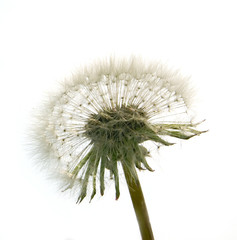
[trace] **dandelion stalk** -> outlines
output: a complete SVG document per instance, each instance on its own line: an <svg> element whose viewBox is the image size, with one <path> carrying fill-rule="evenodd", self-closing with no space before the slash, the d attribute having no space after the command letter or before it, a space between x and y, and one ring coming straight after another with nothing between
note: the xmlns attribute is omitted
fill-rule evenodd
<svg viewBox="0 0 237 240"><path fill-rule="evenodd" d="M141 235L143 240L153 240L154 238L152 230L146 205L142 190L138 176L137 176L136 180L130 176L129 170L125 167L127 166L122 164L124 172L129 191L133 205L136 215L140 230ZM135 168L134 171L136 171Z"/></svg>
<svg viewBox="0 0 237 240"><path fill-rule="evenodd" d="M144 170L153 171L146 160L150 155L149 148L145 145L148 141L157 147L164 146L173 146L173 138L187 140L204 132L196 129L197 125L193 123L188 112L189 100L189 91L187 79L181 77L179 73L166 70L163 66L154 64L147 65L135 57L129 60L117 61L113 59L107 62L98 63L89 68L85 68L64 85L61 92L52 95L37 116L33 131L34 148L39 159L45 160L43 166L49 167L59 178L63 184L65 190L71 189L77 193L77 203L81 202L88 194L91 188L90 201L94 198L97 192L104 196L105 188L105 181L109 173L114 182L115 190L115 200L120 196L119 172L121 163L123 169L143 240L154 239L142 191L136 170Z"/></svg>

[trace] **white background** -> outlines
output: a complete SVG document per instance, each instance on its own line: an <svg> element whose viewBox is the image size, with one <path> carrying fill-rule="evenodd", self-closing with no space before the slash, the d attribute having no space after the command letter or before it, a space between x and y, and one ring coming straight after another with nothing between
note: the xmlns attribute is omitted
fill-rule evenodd
<svg viewBox="0 0 237 240"><path fill-rule="evenodd" d="M141 238L125 182L121 184L121 198L115 202L113 184L109 184L104 197L99 197L89 204L86 199L81 205L75 205L75 199L59 193L53 181L49 181L34 166L27 152L28 148L24 144L32 110L40 103L45 91L53 89L57 83L81 65L91 60L113 54L117 56L128 56L132 53L145 57L164 61L170 66L180 68L184 74L192 75L192 84L196 88L199 99L196 110L199 119L207 119L200 129L209 129L208 133L174 146L161 149L151 165L157 170L153 173L147 172L140 176L156 240L237 240L237 205L236 108L237 99L236 95L236 63L237 49L236 24L237 20L235 1L226 0L220 1L177 1L173 0L157 1L136 1L88 0L84 1L60 0L35 1L0 0L0 97L1 125L0 193L0 240L22 239L27 240L92 240L96 239L111 240L129 239L136 240Z"/></svg>

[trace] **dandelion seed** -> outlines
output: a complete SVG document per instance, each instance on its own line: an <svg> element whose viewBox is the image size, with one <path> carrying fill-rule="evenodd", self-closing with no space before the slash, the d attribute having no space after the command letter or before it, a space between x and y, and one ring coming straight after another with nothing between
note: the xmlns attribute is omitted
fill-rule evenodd
<svg viewBox="0 0 237 240"><path fill-rule="evenodd" d="M105 191L105 175L108 171L115 183L115 196L117 200L120 196L119 177L119 166L122 166L140 226L143 239L153 239L151 228L149 224L146 208L140 206L144 201L137 174L135 169L153 171L148 162L149 150L143 145L147 141L155 142L158 147L163 145L168 146L173 144L170 138L189 139L203 132L196 130L197 124L193 124L188 113L189 97L188 81L176 72L168 71L162 66L158 64L147 65L135 57L130 59L118 61L111 59L83 69L64 85L63 89L45 105L39 115L34 137L40 157L45 159L45 163L51 163L65 181L65 189L79 188L80 190L77 202L81 202L86 196L90 185L93 190L90 197L92 201L98 190L102 196Z"/></svg>

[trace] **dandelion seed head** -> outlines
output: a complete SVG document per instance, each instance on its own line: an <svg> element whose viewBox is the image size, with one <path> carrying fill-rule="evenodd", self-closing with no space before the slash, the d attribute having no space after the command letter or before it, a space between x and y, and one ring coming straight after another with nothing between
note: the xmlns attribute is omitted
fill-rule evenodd
<svg viewBox="0 0 237 240"><path fill-rule="evenodd" d="M135 177L131 166L135 165L139 170L146 169L152 171L146 160L150 153L144 145L145 141L153 141L160 145L173 145L165 139L169 137L187 139L201 133L195 129L196 125L191 122L191 117L188 113L190 96L188 84L188 79L184 78L177 72L168 70L160 64L147 64L137 58L119 60L111 59L98 62L88 67L84 67L68 81L64 83L62 90L50 97L48 101L40 111L36 118L37 122L34 126L34 142L37 150L38 158L44 159L45 163L53 166L53 170L58 173L64 181L65 189L79 188L78 202L82 202L88 191L88 185L92 185L93 191L91 195L91 200L96 193L99 185L101 196L105 192L105 174L109 171L115 182L116 198L119 198L119 175L118 171L119 163L126 164L128 168L131 167L131 177Z"/></svg>

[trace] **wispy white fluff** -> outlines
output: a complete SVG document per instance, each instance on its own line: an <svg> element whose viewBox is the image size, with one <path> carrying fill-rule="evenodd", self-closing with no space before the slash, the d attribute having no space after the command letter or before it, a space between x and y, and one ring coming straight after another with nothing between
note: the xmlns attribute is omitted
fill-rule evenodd
<svg viewBox="0 0 237 240"><path fill-rule="evenodd" d="M146 118L144 121L157 131L163 127L159 134L164 135L167 133L164 129L172 126L169 124L179 124L180 128L185 132L190 127L194 126L191 122L191 118L188 114L188 108L190 104L190 97L189 79L184 77L177 71L170 70L166 67L158 63L148 63L136 57L125 59L120 59L110 58L102 61L98 61L90 66L81 69L69 79L63 83L61 89L57 92L51 94L36 115L33 127L33 142L37 159L40 159L41 164L46 168L50 167L54 172L59 173L69 188L81 183L87 167L81 169L81 174L73 174L79 162L89 153L93 146L90 139L85 135L85 125L93 114L97 114L102 112L106 109L112 109L123 106L135 106L146 113Z"/></svg>

